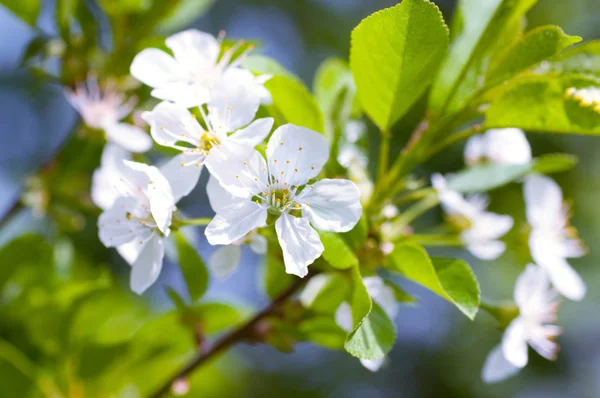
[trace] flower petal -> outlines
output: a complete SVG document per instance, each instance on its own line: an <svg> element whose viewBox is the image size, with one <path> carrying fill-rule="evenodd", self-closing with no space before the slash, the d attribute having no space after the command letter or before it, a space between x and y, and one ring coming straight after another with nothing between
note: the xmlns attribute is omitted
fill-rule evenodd
<svg viewBox="0 0 600 398"><path fill-rule="evenodd" d="M542 267L532 264L528 264L523 272L519 276L515 284L514 297L515 302L520 309L525 308L535 297L539 297L546 294L549 285L549 281L547 273Z"/></svg>
<svg viewBox="0 0 600 398"><path fill-rule="evenodd" d="M255 253L261 255L263 255L267 253L267 241L266 237L263 236L256 233L251 236L249 244L250 249Z"/></svg>
<svg viewBox="0 0 600 398"><path fill-rule="evenodd" d="M148 48L136 55L131 65L130 70L131 75L143 83L153 88L165 86L182 77L184 72L175 59L164 51L154 48Z"/></svg>
<svg viewBox="0 0 600 398"><path fill-rule="evenodd" d="M260 104L260 99L251 86L253 82L230 78L230 75L226 73L223 77L215 82L210 91L210 100L207 105L208 111L208 118L214 130L223 133L230 133L250 123L254 118Z"/></svg>
<svg viewBox="0 0 600 398"><path fill-rule="evenodd" d="M484 136L485 142L485 151L484 155L493 163L498 164L526 164L532 160L531 148L522 130L517 128L506 128L504 129L492 129L487 131Z"/></svg>
<svg viewBox="0 0 600 398"><path fill-rule="evenodd" d="M172 193L174 202L178 202L181 198L190 194L197 184L202 170L202 165L198 166L194 164L186 166L181 166L187 159L189 162L189 156L182 154L176 156L159 168L161 174L168 180Z"/></svg>
<svg viewBox="0 0 600 398"><path fill-rule="evenodd" d="M245 236L248 232L266 225L267 211L266 209L251 201L246 201L241 203L238 207L231 208L223 215L216 215L206 228L205 232L208 242L212 245L226 245L238 240Z"/></svg>
<svg viewBox="0 0 600 398"><path fill-rule="evenodd" d="M467 243L466 249L474 256L482 260L493 260L498 258L505 251L506 247L505 243L497 240L490 240L486 241L476 241L472 243ZM466 242L469 242L463 235L462 239Z"/></svg>
<svg viewBox="0 0 600 398"><path fill-rule="evenodd" d="M469 166L475 165L479 162L481 158L485 156L485 148L484 137L481 135L477 135L470 137L466 144L464 149L464 153L465 163Z"/></svg>
<svg viewBox="0 0 600 398"><path fill-rule="evenodd" d="M98 219L99 238L106 247L116 247L134 240L138 240L145 241L151 232L149 228L141 224L134 218L130 216L135 210L138 204L135 198L127 197L121 197L107 210L102 213Z"/></svg>
<svg viewBox="0 0 600 398"><path fill-rule="evenodd" d="M504 356L510 363L520 368L524 367L528 361L528 349L526 339L526 325L522 322L520 318L517 318L511 322L504 333L502 341L502 348Z"/></svg>
<svg viewBox="0 0 600 398"><path fill-rule="evenodd" d="M191 71L215 68L220 50L220 44L218 40L210 34L194 29L190 29L175 34L167 38L165 42L167 47L173 51L175 59Z"/></svg>
<svg viewBox="0 0 600 398"><path fill-rule="evenodd" d="M132 265L130 284L131 289L136 293L141 295L146 290L156 281L161 271L164 254L164 248L163 239L156 234L148 241L136 260Z"/></svg>
<svg viewBox="0 0 600 398"><path fill-rule="evenodd" d="M105 130L107 137L110 141L114 142L129 151L134 152L147 152L152 146L152 139L145 131L138 127L127 123L118 123L116 124L112 124L105 126Z"/></svg>
<svg viewBox="0 0 600 398"><path fill-rule="evenodd" d="M117 251L126 262L131 266L137 259L145 246L144 244L141 244L136 240L121 245L116 248Z"/></svg>
<svg viewBox="0 0 600 398"><path fill-rule="evenodd" d="M491 351L486 360L482 370L482 380L486 383L494 383L502 381L516 374L520 371L520 367L515 366L504 357L502 346L498 345Z"/></svg>
<svg viewBox="0 0 600 398"><path fill-rule="evenodd" d="M387 357L383 357L383 358L373 360L361 359L360 360L361 363L364 367L372 372L376 372L385 364Z"/></svg>
<svg viewBox="0 0 600 398"><path fill-rule="evenodd" d="M269 141L266 153L268 165L269 169L276 179L286 182L291 186L296 185L300 186L307 183L309 179L316 177L329 158L329 146L324 136L310 129L290 124L286 124L276 129Z"/></svg>
<svg viewBox="0 0 600 398"><path fill-rule="evenodd" d="M306 276L308 272L308 265L312 264L322 253L324 249L317 232L310 226L308 219L294 217L284 212L275 223L276 233L283 252L284 262L286 269L286 273L296 275L302 277Z"/></svg>
<svg viewBox="0 0 600 398"><path fill-rule="evenodd" d="M122 160L130 160L132 155L120 146L109 142L105 146L102 155L100 168L95 170L92 177L91 196L92 200L96 205L104 210L110 207L121 194L116 186L122 177L121 170L125 167Z"/></svg>
<svg viewBox="0 0 600 398"><path fill-rule="evenodd" d="M241 258L241 246L237 245L227 245L225 246L221 246L215 249L209 258L208 264L213 274L219 279L225 279L237 270L240 264Z"/></svg>
<svg viewBox="0 0 600 398"><path fill-rule="evenodd" d="M274 118L262 118L256 120L244 129L238 131L230 136L230 138L243 145L253 148L263 142L269 134L274 122Z"/></svg>
<svg viewBox="0 0 600 398"><path fill-rule="evenodd" d="M363 277L363 282L371 298L382 308L389 318L393 320L396 316L400 307L399 303L396 300L394 290L385 284L383 279L379 276Z"/></svg>
<svg viewBox="0 0 600 398"><path fill-rule="evenodd" d="M160 145L174 147L177 149L186 148L176 144L179 142L185 142L193 146L198 145L200 138L204 131L196 120L188 110L180 105L164 101L156 105L152 111L143 113L142 117L151 127L151 134L153 139Z"/></svg>
<svg viewBox="0 0 600 398"><path fill-rule="evenodd" d="M561 189L551 178L539 175L530 175L525 178L524 188L523 187L527 218L529 224L534 227L540 227L561 228L565 221L563 211L563 197Z"/></svg>
<svg viewBox="0 0 600 398"><path fill-rule="evenodd" d="M205 83L192 81L187 78L183 78L182 80L172 82L168 86L156 88L152 90L151 95L156 98L167 101L170 101L186 108L190 108L200 106L208 101L210 97L210 92L209 88Z"/></svg>
<svg viewBox="0 0 600 398"><path fill-rule="evenodd" d="M350 305L346 302L342 302L336 311L334 316L336 324L343 330L348 333L352 332L353 326L353 322L352 311Z"/></svg>
<svg viewBox="0 0 600 398"><path fill-rule="evenodd" d="M209 178L206 189L210 205L215 213L220 214L225 214L232 208L236 208L249 199L246 198L241 198L233 195L221 186L216 178L211 175Z"/></svg>
<svg viewBox="0 0 600 398"><path fill-rule="evenodd" d="M302 192L298 195L296 200L303 206L302 215L307 218L316 229L327 231L342 232L346 232L352 229L359 220L362 214L362 206L360 202L360 192L357 186L353 182L343 179L323 179L310 186L306 186Z"/></svg>
<svg viewBox="0 0 600 398"><path fill-rule="evenodd" d="M586 293L586 288L585 284L577 272L569 265L567 261L561 258L559 258L554 261L542 264L540 264L548 273L551 281L556 290L562 295L571 300L578 301L582 300Z"/></svg>

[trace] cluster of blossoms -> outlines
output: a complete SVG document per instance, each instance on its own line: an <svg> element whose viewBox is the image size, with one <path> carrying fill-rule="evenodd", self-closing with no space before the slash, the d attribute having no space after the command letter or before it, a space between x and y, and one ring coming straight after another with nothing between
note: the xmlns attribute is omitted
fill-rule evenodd
<svg viewBox="0 0 600 398"><path fill-rule="evenodd" d="M131 66L131 75L153 88L151 96L164 101L140 116L150 127L151 138L159 145L173 148L181 153L159 167L131 161L130 151L142 152L151 148L152 140L141 128L117 122L132 111L133 101L126 101L112 89L101 92L94 80L87 91L82 87L67 95L88 126L104 130L109 143L105 147L100 167L93 175L92 200L104 210L98 221L99 235L104 246L114 247L132 267L131 288L140 295L157 280L161 269L164 253L164 240L169 236L178 201L192 191L198 182L203 165L211 174L207 189L210 203L216 214L204 232L212 245L229 245L214 252L209 265L217 276L225 277L235 270L240 261L240 246L247 243L256 253L266 253L266 238L260 234L260 228L273 224L283 253L286 272L303 277L308 273L308 266L321 256L324 249L317 230L345 232L353 228L362 214L359 190L352 181L338 179L316 179L329 156L329 146L323 135L303 127L288 124L278 127L268 141L265 158L255 148L271 134L273 118L254 119L260 105L271 103L271 97L263 84L271 77L267 75L255 76L240 66L241 57L231 60L240 43L221 53L222 39L196 30L188 30L169 37L165 42L173 55L157 49L146 49L136 56Z"/></svg>

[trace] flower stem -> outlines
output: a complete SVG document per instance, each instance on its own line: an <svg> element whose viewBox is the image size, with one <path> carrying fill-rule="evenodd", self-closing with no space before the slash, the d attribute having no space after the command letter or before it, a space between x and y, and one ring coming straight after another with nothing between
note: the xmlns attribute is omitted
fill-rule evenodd
<svg viewBox="0 0 600 398"><path fill-rule="evenodd" d="M406 237L411 241L418 243L424 246L464 246L464 242L456 235L446 235L424 234L415 234Z"/></svg>
<svg viewBox="0 0 600 398"><path fill-rule="evenodd" d="M412 205L391 222L396 230L401 230L423 214L432 208L438 205L439 199L436 194L430 194L418 202Z"/></svg>
<svg viewBox="0 0 600 398"><path fill-rule="evenodd" d="M191 225L202 226L208 225L211 222L212 218L196 218L192 219L182 219L179 221L181 226L187 226Z"/></svg>
<svg viewBox="0 0 600 398"><path fill-rule="evenodd" d="M370 201L369 205L369 209L372 209L373 205L377 202L378 195L381 190L386 179L387 172L389 160L390 140L390 133L385 130L381 130L381 137L378 161L377 173L377 177L375 185Z"/></svg>

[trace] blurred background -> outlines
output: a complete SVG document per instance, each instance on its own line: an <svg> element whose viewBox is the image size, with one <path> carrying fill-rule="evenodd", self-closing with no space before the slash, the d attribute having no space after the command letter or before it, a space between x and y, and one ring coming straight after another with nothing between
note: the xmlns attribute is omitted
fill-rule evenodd
<svg viewBox="0 0 600 398"><path fill-rule="evenodd" d="M565 330L559 341L562 347L558 361L549 363L532 354L530 365L519 376L497 385L483 385L479 375L486 355L502 338L493 319L482 312L471 323L446 301L409 283L400 282L421 300L416 306L403 306L397 319L398 339L386 367L373 374L344 352L336 352L308 344L299 344L292 354L284 354L269 346L241 346L195 375L191 396L218 397L561 397L600 397L600 302L598 262L600 251L596 245L600 235L600 141L596 137L528 135L535 155L556 152L571 152L580 158L579 166L555 177L573 203L573 224L590 249L589 256L571 261L588 284L588 296L580 303L564 302L557 321ZM128 379L151 383L155 376L175 368L167 353L187 350L185 343L166 347L152 344L154 337L163 333L187 342L188 336L164 320L148 327L138 335L151 346L144 352L120 337L153 314L168 311L172 306L165 294L165 285L184 290L177 265L167 260L160 279L141 300L128 293L128 268L115 253L107 253L97 240L95 226L69 214L69 209L54 210L73 229L53 247L53 262L63 266L53 287L35 290L26 301L7 304L20 287L6 282L2 268L10 261L30 267L37 276L23 276L36 289L43 285L44 274L35 268L42 254L37 247L24 261L21 250L0 255L0 391L0 397L51 396L38 391L53 391L43 376L35 382L25 375L36 369L49 374L60 364L61 383L68 383L71 396L111 396L94 389L78 390L79 378L100 386L112 379ZM78 116L63 98L62 88L23 68L21 61L34 36L55 34L58 28L53 15L55 1L45 1L33 28L0 5L0 217L10 219L0 226L0 246L26 231L52 236L57 230L31 210L14 211L14 204L25 190L31 203L40 203L34 173L49 165L78 122ZM189 26L215 34L224 29L230 37L259 41L260 52L271 57L302 78L310 88L318 65L329 56L348 57L350 31L367 15L398 2L391 0L209 0L203 16L188 22ZM581 36L586 40L600 39L600 2L596 0L540 0L529 14L529 28L546 24L559 24L568 34ZM244 262L239 271L226 281L211 281L208 298L226 300L247 309L259 308L267 302L259 281L262 259L244 248ZM491 300L511 299L514 281L524 264L517 246L521 238L518 231L512 235L516 247L494 262L481 263L467 256L480 282L484 296ZM150 0L91 0L102 38L111 47L111 25L103 10L144 8ZM521 188L517 183L492 193L492 210L523 219ZM430 162L421 172L458 170L463 167L461 144ZM212 215L202 184L180 204L185 213L198 217ZM106 280L112 281L109 294L86 301L87 315L74 315L81 291L94 291ZM94 335L96 344L79 344L76 357L62 346L77 333ZM198 228L194 240L204 258L212 251ZM435 0L449 23L455 1ZM145 396L125 382L119 397ZM70 153L74 170L79 159L99 154ZM79 182L75 176L59 183L76 190ZM116 362L110 354L116 350L129 356ZM72 322L72 330L62 327L66 315ZM400 123L394 134L407 136ZM14 351L15 347L27 354L27 360ZM164 358L149 367L142 367L157 358ZM123 309L124 303L133 308L129 313ZM49 62L47 70L60 67ZM73 250L84 247L85 255Z"/></svg>

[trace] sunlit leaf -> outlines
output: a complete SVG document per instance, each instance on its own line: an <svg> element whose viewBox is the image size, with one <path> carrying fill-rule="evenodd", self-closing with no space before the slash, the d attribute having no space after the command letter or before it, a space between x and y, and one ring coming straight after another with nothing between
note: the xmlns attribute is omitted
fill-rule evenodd
<svg viewBox="0 0 600 398"><path fill-rule="evenodd" d="M197 251L180 232L175 232L174 234L177 247L179 263L192 301L198 300L205 292L208 287L209 279L209 275L205 263L199 255Z"/></svg>
<svg viewBox="0 0 600 398"><path fill-rule="evenodd" d="M321 231L319 233L324 249L323 256L325 260L335 268L342 269L347 269L352 267L358 265L358 259L351 249L340 235L332 232L327 232Z"/></svg>
<svg viewBox="0 0 600 398"><path fill-rule="evenodd" d="M383 358L392 348L396 338L396 334L394 325L385 312L379 305L373 302L372 309L357 329L352 332L348 337L344 346L347 352L356 357L371 360Z"/></svg>

